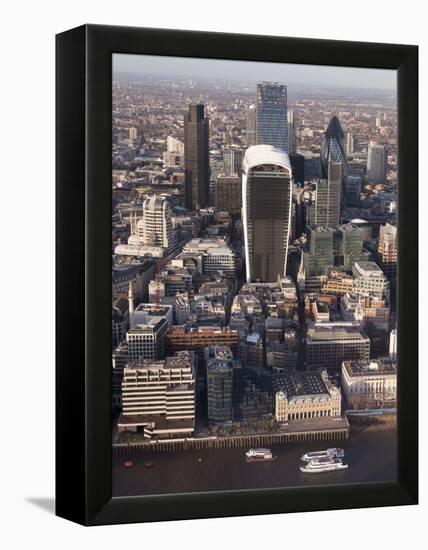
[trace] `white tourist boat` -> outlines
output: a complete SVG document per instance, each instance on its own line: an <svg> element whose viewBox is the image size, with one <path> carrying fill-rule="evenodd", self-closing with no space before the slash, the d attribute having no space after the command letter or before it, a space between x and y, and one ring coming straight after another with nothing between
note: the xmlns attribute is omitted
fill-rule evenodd
<svg viewBox="0 0 428 550"><path fill-rule="evenodd" d="M345 454L343 449L339 448L330 448L325 450L313 452L309 452L302 455L301 460L308 462L314 459L327 458L331 459L338 458L343 459Z"/></svg>
<svg viewBox="0 0 428 550"><path fill-rule="evenodd" d="M308 463L300 467L301 472L306 473L319 473L335 471L347 469L349 465L339 458L332 459L327 457L323 458L318 458L310 460Z"/></svg>
<svg viewBox="0 0 428 550"><path fill-rule="evenodd" d="M277 457L272 455L271 449L259 448L251 448L245 454L247 462L266 462L273 461L277 459Z"/></svg>

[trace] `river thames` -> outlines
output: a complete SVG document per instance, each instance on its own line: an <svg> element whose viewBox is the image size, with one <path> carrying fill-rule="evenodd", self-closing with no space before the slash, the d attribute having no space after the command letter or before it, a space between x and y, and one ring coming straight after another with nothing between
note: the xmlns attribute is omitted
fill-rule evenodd
<svg viewBox="0 0 428 550"><path fill-rule="evenodd" d="M213 491L284 487L307 485L389 481L396 479L397 460L396 455L396 428L384 426L380 428L373 427L352 431L348 440L295 444L272 445L273 454L279 457L277 461L268 463L246 463L244 455L246 448L211 449L143 454L130 456L134 466L129 468L123 467L127 456L113 457L113 496L124 496ZM337 446L345 449L345 461L350 465L348 469L340 471L316 474L306 474L299 471L300 459L302 453Z"/></svg>

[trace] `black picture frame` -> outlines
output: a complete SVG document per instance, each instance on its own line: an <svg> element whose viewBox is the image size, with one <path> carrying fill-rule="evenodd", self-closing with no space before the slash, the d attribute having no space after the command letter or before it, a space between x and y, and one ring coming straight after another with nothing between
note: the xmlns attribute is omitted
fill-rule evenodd
<svg viewBox="0 0 428 550"><path fill-rule="evenodd" d="M56 318L56 515L86 525L230 516L413 504L418 503L418 236L417 181L418 177L418 46L367 43L140 28L85 25L56 36ZM217 492L112 498L111 405L111 302L111 139L112 53L142 54L391 69L397 70L399 171L398 354L398 474L396 482Z"/></svg>

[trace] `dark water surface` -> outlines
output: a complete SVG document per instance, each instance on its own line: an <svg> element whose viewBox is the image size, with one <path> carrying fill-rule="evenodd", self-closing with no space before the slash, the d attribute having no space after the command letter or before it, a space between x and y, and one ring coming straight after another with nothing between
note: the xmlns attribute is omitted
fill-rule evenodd
<svg viewBox="0 0 428 550"><path fill-rule="evenodd" d="M273 454L278 456L278 461L269 463L246 463L244 455L246 448L218 449L154 453L129 456L133 463L132 468L126 468L122 465L128 456L113 457L113 496L211 491L210 490L230 490L360 482L389 481L396 479L396 428L364 430L351 434L350 439L316 443L272 445ZM328 447L341 447L345 449L345 459L349 466L347 470L316 474L303 474L299 469L301 456L304 452L324 449ZM152 467L145 467L146 462L152 462Z"/></svg>

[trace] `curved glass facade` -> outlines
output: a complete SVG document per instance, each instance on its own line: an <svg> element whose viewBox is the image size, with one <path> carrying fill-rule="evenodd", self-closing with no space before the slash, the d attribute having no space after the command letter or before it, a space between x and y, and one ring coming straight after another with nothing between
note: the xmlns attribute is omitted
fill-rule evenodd
<svg viewBox="0 0 428 550"><path fill-rule="evenodd" d="M291 170L279 165L265 163L256 166L250 167L243 177L244 229L245 234L247 278L247 282L275 282L278 277L286 275L286 264L291 221L291 209L292 193Z"/></svg>
<svg viewBox="0 0 428 550"><path fill-rule="evenodd" d="M339 119L335 116L333 116L330 121L323 138L321 150L320 163L320 174L321 178L328 179L328 167L329 161L336 163L342 163L344 167L344 176L345 174L347 159L344 144L344 133L340 124Z"/></svg>

